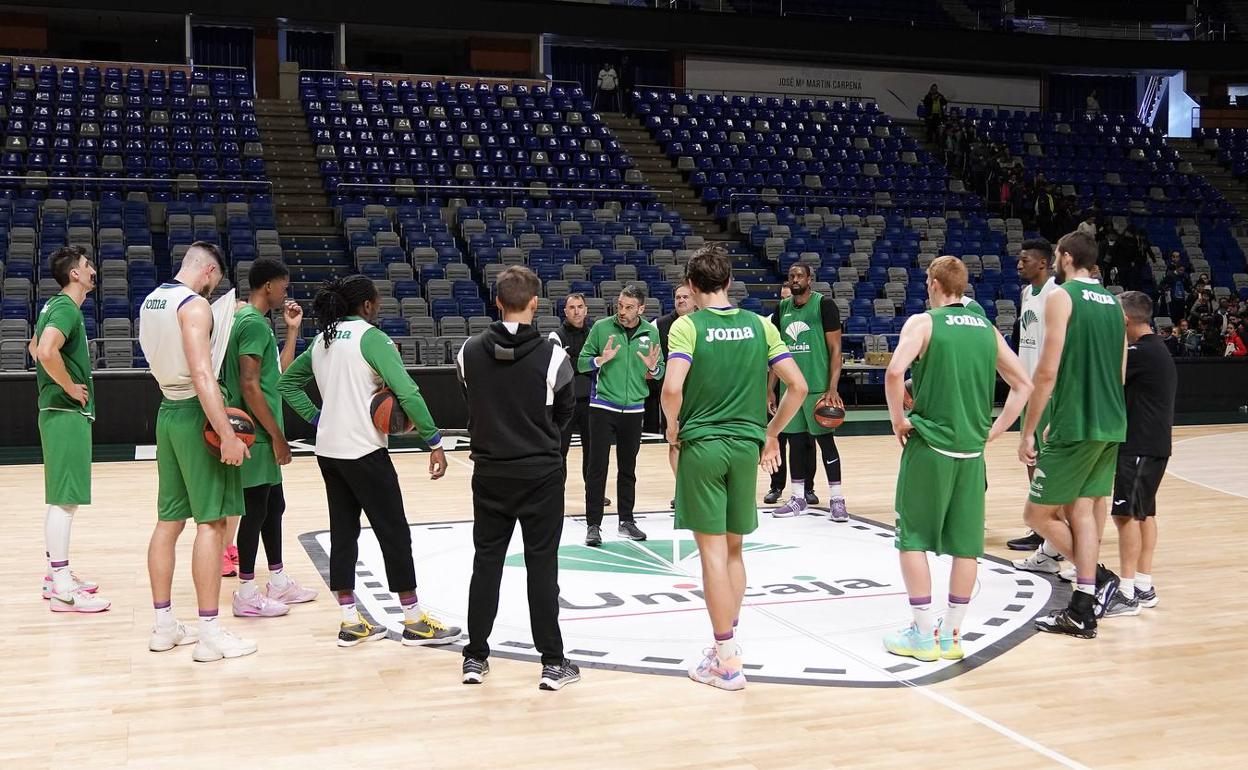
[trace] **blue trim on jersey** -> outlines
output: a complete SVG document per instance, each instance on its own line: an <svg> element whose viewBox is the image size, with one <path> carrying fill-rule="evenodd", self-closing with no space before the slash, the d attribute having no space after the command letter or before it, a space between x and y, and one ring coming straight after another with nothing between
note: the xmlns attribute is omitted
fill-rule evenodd
<svg viewBox="0 0 1248 770"><path fill-rule="evenodd" d="M671 352L668 357L668 361L679 358L687 361L691 363L692 359L690 355L686 353L682 352Z"/></svg>
<svg viewBox="0 0 1248 770"><path fill-rule="evenodd" d="M779 362L786 359L792 359L792 355L787 352L780 354L769 360L768 365L773 366Z"/></svg>

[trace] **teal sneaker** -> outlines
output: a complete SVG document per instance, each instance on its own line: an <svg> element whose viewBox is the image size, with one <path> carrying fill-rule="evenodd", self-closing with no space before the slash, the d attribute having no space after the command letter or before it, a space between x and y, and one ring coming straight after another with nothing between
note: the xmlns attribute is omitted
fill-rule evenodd
<svg viewBox="0 0 1248 770"><path fill-rule="evenodd" d="M960 638L960 631L956 629L947 630L943 628L943 621L937 626L937 633L939 638L940 654L941 658L947 660L961 660L964 656Z"/></svg>
<svg viewBox="0 0 1248 770"><path fill-rule="evenodd" d="M917 625L912 623L910 626L884 638L883 642L886 650L891 653L896 655L914 658L921 661L930 662L938 660L941 656L940 648L935 633L925 636L919 632Z"/></svg>

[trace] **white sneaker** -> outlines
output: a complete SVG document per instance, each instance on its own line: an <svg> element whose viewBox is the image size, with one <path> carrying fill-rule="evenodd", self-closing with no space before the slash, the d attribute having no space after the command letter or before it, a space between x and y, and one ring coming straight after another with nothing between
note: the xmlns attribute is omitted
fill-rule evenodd
<svg viewBox="0 0 1248 770"><path fill-rule="evenodd" d="M193 659L197 662L211 662L227 658L237 658L255 653L258 648L254 641L238 637L223 629L213 637L200 637L193 654Z"/></svg>
<svg viewBox="0 0 1248 770"><path fill-rule="evenodd" d="M67 594L59 594L54 591L49 598L51 612L88 613L96 613L108 610L112 603L80 588L76 588Z"/></svg>
<svg viewBox="0 0 1248 770"><path fill-rule="evenodd" d="M1060 563L1062 559L1056 559L1045 554L1041 549L1038 549L1024 559L1013 560L1014 567L1019 570L1050 574L1058 574L1061 569Z"/></svg>
<svg viewBox="0 0 1248 770"><path fill-rule="evenodd" d="M180 622L176 622L171 627L163 628L158 626L153 628L149 640L149 650L156 652L162 652L172 649L176 646L182 646L197 643L198 639L197 631L186 626Z"/></svg>
<svg viewBox="0 0 1248 770"><path fill-rule="evenodd" d="M1064 581L1070 583L1075 583L1077 576L1077 570L1073 565L1060 570L1058 574L1059 578Z"/></svg>

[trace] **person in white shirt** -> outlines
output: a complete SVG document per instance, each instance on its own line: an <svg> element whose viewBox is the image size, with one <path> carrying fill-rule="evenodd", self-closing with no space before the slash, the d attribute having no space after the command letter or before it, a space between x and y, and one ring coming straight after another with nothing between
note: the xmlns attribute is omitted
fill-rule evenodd
<svg viewBox="0 0 1248 770"><path fill-rule="evenodd" d="M1097 96L1096 90L1094 88L1089 94L1086 99L1086 113L1090 116L1096 116L1100 114L1101 110Z"/></svg>
<svg viewBox="0 0 1248 770"><path fill-rule="evenodd" d="M618 91L619 77L611 63L605 63L598 74L594 106L598 107L600 103L599 99L604 98L607 105L614 103L617 112L621 109L620 100Z"/></svg>

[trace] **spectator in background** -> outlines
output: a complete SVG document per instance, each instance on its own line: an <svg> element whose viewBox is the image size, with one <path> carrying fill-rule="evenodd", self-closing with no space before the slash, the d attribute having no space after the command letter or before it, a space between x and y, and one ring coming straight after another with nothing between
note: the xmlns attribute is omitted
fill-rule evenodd
<svg viewBox="0 0 1248 770"><path fill-rule="evenodd" d="M1198 325L1201 321L1212 317L1213 306L1211 293L1207 288L1199 293L1188 314L1189 320ZM1201 332L1205 332L1202 327Z"/></svg>
<svg viewBox="0 0 1248 770"><path fill-rule="evenodd" d="M935 142L946 115L948 102L945 96L941 94L937 85L933 83L930 88L922 103L924 110L926 126L927 142Z"/></svg>
<svg viewBox="0 0 1248 770"><path fill-rule="evenodd" d="M1047 182L1038 181L1033 211L1035 218L1036 229L1040 231L1041 235L1052 243L1056 243L1061 235L1056 226L1057 206L1055 198L1049 191Z"/></svg>
<svg viewBox="0 0 1248 770"><path fill-rule="evenodd" d="M1177 320L1186 315L1188 299L1191 292L1190 282L1187 276L1185 267L1180 263L1176 267L1172 261L1171 266L1162 282L1159 305L1163 315L1169 316ZM1174 257L1179 253L1173 252Z"/></svg>
<svg viewBox="0 0 1248 770"><path fill-rule="evenodd" d="M1162 326L1158 328L1158 334L1166 348L1169 354L1172 358L1181 356L1180 350L1179 339L1175 329L1170 326Z"/></svg>
<svg viewBox="0 0 1248 770"><path fill-rule="evenodd" d="M1244 336L1244 326L1231 326L1226 335L1226 344L1225 355L1229 357L1244 357L1248 356L1248 346L1245 345Z"/></svg>
<svg viewBox="0 0 1248 770"><path fill-rule="evenodd" d="M636 69L628 55L624 55L621 60L621 67L619 71L619 88L622 99L622 111L627 115L632 115L632 92L636 85Z"/></svg>
<svg viewBox="0 0 1248 770"><path fill-rule="evenodd" d="M1179 350L1178 355L1182 357L1189 357L1197 354L1196 352L1199 348L1200 336L1196 331L1192 329L1188 319L1184 318L1180 320L1177 333Z"/></svg>
<svg viewBox="0 0 1248 770"><path fill-rule="evenodd" d="M1076 229L1080 232L1095 240L1097 237L1097 232L1096 217L1092 212L1087 212L1082 222L1080 222Z"/></svg>
<svg viewBox="0 0 1248 770"><path fill-rule="evenodd" d="M1218 321L1212 316L1204 316L1201 321L1202 336L1199 354L1204 357L1223 357L1226 353L1226 344L1225 337L1219 331Z"/></svg>
<svg viewBox="0 0 1248 770"><path fill-rule="evenodd" d="M1067 233L1077 229L1080 223L1077 213L1078 209L1077 199L1073 196L1066 196L1060 201L1056 219L1055 228L1058 233Z"/></svg>
<svg viewBox="0 0 1248 770"><path fill-rule="evenodd" d="M1097 99L1097 92L1094 88L1085 99L1085 107L1086 113L1090 116L1096 116L1101 114L1101 108Z"/></svg>
<svg viewBox="0 0 1248 770"><path fill-rule="evenodd" d="M619 86L619 76L611 63L604 63L598 74L594 104L595 110L603 105L609 106L614 105L616 111L620 111Z"/></svg>

